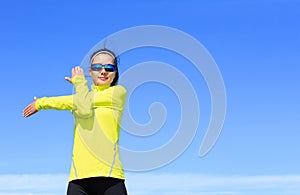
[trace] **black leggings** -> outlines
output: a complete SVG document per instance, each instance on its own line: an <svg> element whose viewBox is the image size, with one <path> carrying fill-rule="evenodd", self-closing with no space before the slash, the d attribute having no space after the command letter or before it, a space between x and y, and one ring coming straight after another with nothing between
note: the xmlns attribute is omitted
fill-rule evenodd
<svg viewBox="0 0 300 195"><path fill-rule="evenodd" d="M67 191L67 195L127 195L126 186L125 188L124 180L115 178L107 177L91 177L93 178L89 178L74 180L69 182L68 188Z"/></svg>

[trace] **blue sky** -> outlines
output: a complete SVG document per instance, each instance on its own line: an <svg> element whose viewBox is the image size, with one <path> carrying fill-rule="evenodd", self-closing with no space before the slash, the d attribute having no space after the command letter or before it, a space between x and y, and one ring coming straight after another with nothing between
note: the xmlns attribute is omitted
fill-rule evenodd
<svg viewBox="0 0 300 195"><path fill-rule="evenodd" d="M199 127L193 141L182 155L167 165L147 172L137 172L126 171L129 194L158 194L145 187L145 179L150 179L153 188L157 187L161 194L176 194L170 190L175 190L180 194L299 194L300 160L299 154L300 98L300 67L300 25L298 21L300 14L300 3L294 0L254 1L173 1L169 0L157 1L48 1L13 1L0 2L0 18L1 30L0 43L2 96L0 101L1 107L0 178L0 189L0 194L16 195L59 194L64 193L71 160L73 129L73 120L69 111L42 111L29 119L24 119L21 114L24 107L36 97L72 94L73 87L64 80L73 66L79 65L90 49L105 37L124 29L142 25L159 25L171 27L187 33L204 45L217 64L225 84L227 100L227 109L225 122L220 136L212 150L202 158L198 157L199 148L210 120L210 94L204 79L187 60L169 51L156 48L146 48L130 51L121 55L120 68L121 74L137 64L147 61L160 61L171 64L190 80L198 97L201 111ZM142 138L128 135L125 131L121 132L121 145L134 150L147 150L158 147L170 140L176 131L180 110L175 93L165 86L158 83L149 83L138 88L132 96L129 104L132 116L138 123L147 123L150 119L148 112L149 105L153 102L161 102L168 111L166 122L162 129L152 136ZM47 181L52 181L53 189L46 186ZM110 43L116 50L118 43ZM40 180L44 177L49 180Z"/></svg>

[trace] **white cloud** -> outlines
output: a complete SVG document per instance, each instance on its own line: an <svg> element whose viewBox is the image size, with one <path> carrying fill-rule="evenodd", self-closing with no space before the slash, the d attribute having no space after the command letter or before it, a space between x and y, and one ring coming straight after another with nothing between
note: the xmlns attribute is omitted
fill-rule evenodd
<svg viewBox="0 0 300 195"><path fill-rule="evenodd" d="M244 195L249 194L253 195L266 194L270 195L275 194L285 195L300 194L300 175L265 176L213 176L194 174L173 174L167 173L163 174L139 173L132 173L127 175L127 184L128 190L133 192L132 195L150 195L154 194L167 195L171 194L198 195L204 194L211 195L230 195L239 194Z"/></svg>
<svg viewBox="0 0 300 195"><path fill-rule="evenodd" d="M207 195L259 195L263 194L274 195L300 195L300 175L250 176L216 176L195 174L165 173L130 173L132 172L126 174L127 178L126 183L129 195ZM0 175L0 195L58 195L65 194L66 190L68 175L66 174L33 174L29 175Z"/></svg>
<svg viewBox="0 0 300 195"><path fill-rule="evenodd" d="M64 194L66 190L67 181L69 176L66 174L13 174L11 175L0 175L0 195L53 195Z"/></svg>

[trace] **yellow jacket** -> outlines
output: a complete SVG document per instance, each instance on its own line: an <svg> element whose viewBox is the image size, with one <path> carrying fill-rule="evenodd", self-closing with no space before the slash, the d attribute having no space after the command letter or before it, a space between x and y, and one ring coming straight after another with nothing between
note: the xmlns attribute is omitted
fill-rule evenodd
<svg viewBox="0 0 300 195"><path fill-rule="evenodd" d="M111 86L96 86L92 85L92 90L88 91L87 82L83 76L75 76L72 80L76 90L76 94L67 96L47 97L39 98L36 102L36 110L46 109L71 110L75 120L74 135L74 142L72 158L72 164L70 172L70 180L101 176L106 177L111 177L124 179L124 173L119 156L118 147L120 124L122 113L126 99L126 89L120 85L109 87Z"/></svg>

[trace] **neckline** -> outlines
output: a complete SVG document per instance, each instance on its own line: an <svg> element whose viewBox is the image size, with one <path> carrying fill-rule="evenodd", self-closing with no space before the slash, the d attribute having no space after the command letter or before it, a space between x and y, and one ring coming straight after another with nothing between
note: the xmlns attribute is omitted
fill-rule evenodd
<svg viewBox="0 0 300 195"><path fill-rule="evenodd" d="M92 85L92 87L91 85L92 90L98 91L102 91L110 87L110 84L107 85L101 86Z"/></svg>

